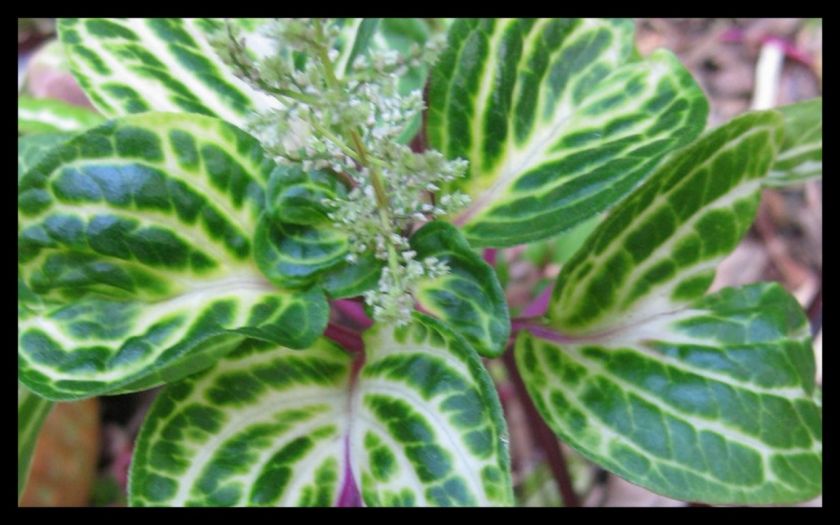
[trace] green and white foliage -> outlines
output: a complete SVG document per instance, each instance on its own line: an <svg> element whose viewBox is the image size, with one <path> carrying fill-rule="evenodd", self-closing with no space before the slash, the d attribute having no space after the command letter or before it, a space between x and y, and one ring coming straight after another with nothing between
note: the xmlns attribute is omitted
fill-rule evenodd
<svg viewBox="0 0 840 525"><path fill-rule="evenodd" d="M745 115L734 120L674 155L642 186L617 206L563 269L558 277L550 312L551 320L566 333L598 333L615 326L617 320L624 325L677 309L703 295L713 280L718 263L734 249L754 219L759 201L762 179L769 169L782 142L783 132L779 115L773 111Z"/></svg>
<svg viewBox="0 0 840 525"><path fill-rule="evenodd" d="M282 165L275 168L269 179L267 199L268 212L262 217L255 233L255 258L258 265L271 282L282 287L301 287L316 283L322 286L332 298L355 297L376 286L383 264L370 254L353 255L354 248L347 233L335 227L330 216L334 209L326 203L346 196L348 190L335 174L324 170L305 171L297 165Z"/></svg>
<svg viewBox="0 0 840 525"><path fill-rule="evenodd" d="M765 182L765 186L782 186L798 183L822 176L822 98L818 98L807 101L788 105L778 108L785 120L785 139L778 156Z"/></svg>
<svg viewBox="0 0 840 525"><path fill-rule="evenodd" d="M18 180L19 182L24 173L34 166L56 147L69 139L73 135L70 133L38 133L36 134L23 136L18 138Z"/></svg>
<svg viewBox="0 0 840 525"><path fill-rule="evenodd" d="M346 196L348 190L334 173L324 170L305 171L298 165L280 165L274 169L269 180L267 198L268 211L261 219L254 236L256 263L273 284L283 287L299 287L319 283L334 298L356 296L376 286L382 266L372 255L353 256L353 245L346 232L335 227L330 216L334 209L326 203Z"/></svg>
<svg viewBox="0 0 840 525"><path fill-rule="evenodd" d="M728 289L692 303L688 308L627 327L606 335L551 341L524 334L517 341L517 359L537 407L558 435L591 459L635 483L671 497L713 503L781 503L805 500L820 495L822 471L821 412L814 400L814 363L808 324L795 300L776 284L758 284L736 289Z"/></svg>
<svg viewBox="0 0 840 525"><path fill-rule="evenodd" d="M251 236L265 207L265 187L274 162L265 159L257 141L228 123L198 115L149 113L117 119L69 140L24 175L19 184L19 261L24 285L53 305L19 322L20 379L30 388L49 399L68 399L146 388L179 378L212 364L212 357L226 353L246 335L298 348L306 348L324 329L328 310L321 290L293 293L274 288L262 275L253 260Z"/></svg>
<svg viewBox="0 0 840 525"><path fill-rule="evenodd" d="M762 180L782 143L782 121L775 111L745 115L714 131L669 159L650 179L615 208L561 272L549 312L549 332L522 333L517 340L516 359L537 408L557 434L588 457L634 482L671 497L715 503L777 503L797 501L819 495L821 488L821 414L814 400L814 367L808 323L796 301L778 285L758 284L703 296L713 278L716 265L736 245L754 218Z"/></svg>
<svg viewBox="0 0 840 525"><path fill-rule="evenodd" d="M104 119L94 111L80 106L75 106L59 100L51 99L38 99L22 95L18 100L18 133L23 134L36 133L40 134L70 132L76 132L102 123Z"/></svg>
<svg viewBox="0 0 840 525"><path fill-rule="evenodd" d="M795 183L821 174L821 99L743 116L702 136L708 103L689 73L665 50L641 58L634 49L632 20L462 19L447 23L417 19L240 19L61 19L58 34L72 72L102 115L50 101L19 98L18 223L19 494L38 430L52 402L136 391L165 384L138 437L130 474L130 502L136 505L267 506L363 504L367 506L498 506L514 504L505 425L496 391L480 357L499 357L508 346L511 323L503 287L476 247L505 247L553 238L555 261L562 264L544 320L516 321L515 361L535 406L558 436L587 457L633 482L672 497L712 503L764 504L803 501L821 492L821 401L806 317L795 300L777 284L758 284L706 294L720 261L733 250L754 219L762 187ZM363 333L337 323L354 316L348 302L327 330L330 299L363 298L374 325ZM429 70L427 126L421 130L422 90ZM443 29L448 46L435 61Z"/></svg>
<svg viewBox="0 0 840 525"><path fill-rule="evenodd" d="M694 139L704 129L708 102L690 75L672 54L660 50L643 59L634 59L633 21L558 19L460 19L450 27L448 47L431 75L427 132L430 144L450 158L463 157L470 161L468 177L452 184L474 198L471 206L457 219L473 246L509 246L544 238L569 228L612 206L648 175L666 153Z"/></svg>
<svg viewBox="0 0 840 525"><path fill-rule="evenodd" d="M490 357L496 357L502 354L507 344L510 331L510 322L506 298L493 269L479 256L472 249L457 229L448 223L436 221L427 224L412 236L411 245L420 258L434 257L446 264L450 271L438 278L422 280L415 295L421 307L444 321L466 339L481 354Z"/></svg>
<svg viewBox="0 0 840 525"><path fill-rule="evenodd" d="M365 335L364 364L332 343L322 339L303 353L251 340L224 357L217 366L166 388L153 406L139 438L130 476L131 502L136 505L287 506L330 506L338 501L351 478L366 505L410 506L501 505L512 503L506 445L506 429L493 384L470 345L436 321L416 313L413 323L399 329L380 325Z"/></svg>
<svg viewBox="0 0 840 525"><path fill-rule="evenodd" d="M234 76L227 66L218 58L208 41L208 36L223 27L219 20L159 18L141 19L70 19L59 19L58 30L74 75L96 108L108 117L151 111L196 113L217 117L241 127L252 110L274 105L273 100L253 90Z"/></svg>
<svg viewBox="0 0 840 525"><path fill-rule="evenodd" d="M18 389L18 500L22 496L24 487L29 474L32 459L39 432L47 416L53 407L53 403L33 393L19 384Z"/></svg>

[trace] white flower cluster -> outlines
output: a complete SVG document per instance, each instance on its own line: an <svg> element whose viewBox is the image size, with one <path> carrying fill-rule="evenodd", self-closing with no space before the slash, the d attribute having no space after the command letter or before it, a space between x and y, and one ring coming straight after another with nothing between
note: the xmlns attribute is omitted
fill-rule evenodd
<svg viewBox="0 0 840 525"><path fill-rule="evenodd" d="M431 257L418 262L407 238L417 224L457 211L468 203L468 197L460 192L442 193L449 183L464 175L468 164L463 160L449 161L434 149L418 153L396 140L423 110L422 94L418 89L403 97L398 91L400 77L411 68L432 63L444 41L434 37L427 46L415 46L406 54L373 46L350 63L351 42L339 23L316 19L280 19L264 24L261 35L273 43L272 51L257 59L245 46L234 25L228 24L228 33L214 42L221 57L233 66L238 76L254 87L279 98L283 107L254 115L248 128L278 162L300 162L304 169L329 169L352 186L345 199L324 201L336 226L350 236L349 262L372 250L377 258L388 262L380 277L379 287L364 294L377 320L406 323L414 306L413 293L421 279L439 277L449 270L443 262Z"/></svg>

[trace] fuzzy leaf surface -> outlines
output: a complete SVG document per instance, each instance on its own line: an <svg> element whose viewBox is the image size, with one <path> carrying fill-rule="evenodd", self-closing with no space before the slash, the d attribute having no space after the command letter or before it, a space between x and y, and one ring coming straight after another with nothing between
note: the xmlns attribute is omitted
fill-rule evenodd
<svg viewBox="0 0 840 525"><path fill-rule="evenodd" d="M814 361L807 320L795 299L776 284L757 284L704 296L719 262L736 246L752 222L759 202L761 184L782 142L782 120L772 111L744 115L710 133L673 156L638 189L614 209L559 274L547 326L518 336L516 360L535 404L555 433L583 454L637 484L673 498L714 503L766 504L799 501L818 495L821 489L821 413L814 401Z"/></svg>
<svg viewBox="0 0 840 525"><path fill-rule="evenodd" d="M798 183L822 176L822 98L817 98L808 101L787 105L776 109L784 116L785 128L785 140L773 166L765 181L765 186L783 186Z"/></svg>
<svg viewBox="0 0 840 525"><path fill-rule="evenodd" d="M18 201L19 222L18 255L23 285L50 304L19 320L19 370L22 383L49 399L75 399L100 394L136 390L173 380L211 365L214 359L232 349L246 335L297 348L309 346L323 331L328 316L324 295L318 288L295 293L275 288L260 272L253 260L252 234L265 207L265 189L273 163L265 158L257 141L229 123L199 115L148 113L124 117L74 137L43 159L20 179Z"/></svg>
<svg viewBox="0 0 840 525"><path fill-rule="evenodd" d="M94 105L106 116L115 117L137 112L184 112L215 116L239 126L243 125L250 111L272 105L272 99L255 91L234 76L230 68L219 59L208 40L208 35L223 28L223 21L198 18L162 18L86 19L66 18L59 20L57 26L60 40L64 44L72 72Z"/></svg>
<svg viewBox="0 0 840 525"><path fill-rule="evenodd" d="M579 19L458 19L450 26L448 47L431 74L427 133L430 144L450 158L461 157L470 161L469 173L456 186L474 199L470 206L457 220L471 245L504 247L549 237L569 228L613 206L650 174L665 154L695 138L704 128L708 109L706 99L686 69L668 51L657 51L641 61L633 57L633 22L629 20Z"/></svg>
<svg viewBox="0 0 840 525"><path fill-rule="evenodd" d="M167 387L153 406L140 435L131 469L130 496L133 505L159 506L204 505L229 506L329 506L336 503L351 476L366 506L506 505L512 503L504 422L493 386L477 355L466 343L435 320L418 314L411 325L398 329L380 326L365 335L366 359L354 380L353 357L325 339L303 352L249 341L223 358L216 367Z"/></svg>

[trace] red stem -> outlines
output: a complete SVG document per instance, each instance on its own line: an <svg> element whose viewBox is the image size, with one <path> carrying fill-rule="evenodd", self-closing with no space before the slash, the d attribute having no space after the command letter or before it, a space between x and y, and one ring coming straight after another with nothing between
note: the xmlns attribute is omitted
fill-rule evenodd
<svg viewBox="0 0 840 525"><path fill-rule="evenodd" d="M362 304L353 300L345 299L332 301L332 306L342 315L346 317L350 321L357 325L360 330L364 330L372 326L373 322L367 315Z"/></svg>
<svg viewBox="0 0 840 525"><path fill-rule="evenodd" d="M546 312L552 295L554 284L552 283L545 288L534 301L525 307L521 314L522 317L542 317Z"/></svg>
<svg viewBox="0 0 840 525"><path fill-rule="evenodd" d="M491 266L495 267L497 258L497 249L493 248L488 248L483 250L483 257L485 261Z"/></svg>
<svg viewBox="0 0 840 525"><path fill-rule="evenodd" d="M360 334L350 329L334 323L329 323L324 333L324 335L340 345L346 350L356 354L363 353L364 349L363 341Z"/></svg>

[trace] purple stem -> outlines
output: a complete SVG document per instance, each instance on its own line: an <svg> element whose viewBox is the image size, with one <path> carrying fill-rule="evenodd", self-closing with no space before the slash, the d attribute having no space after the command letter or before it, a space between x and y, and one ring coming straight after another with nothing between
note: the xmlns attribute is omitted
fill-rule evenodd
<svg viewBox="0 0 840 525"><path fill-rule="evenodd" d="M337 507L363 507L363 502L359 490L354 478L351 465L350 450L350 430L348 429L344 437L344 458L345 462L343 482L339 497L335 505ZM363 344L361 338L358 334L354 334L358 340L361 350L357 352L352 364L350 386L351 397L355 388L358 377L365 360L365 355L363 351ZM351 331L346 328L331 324L328 328L332 327L336 333L346 333Z"/></svg>
<svg viewBox="0 0 840 525"><path fill-rule="evenodd" d="M534 319L522 318L517 318L512 320L512 332L516 332L526 330L530 332L535 336L555 342L567 342L561 335L549 328L533 323Z"/></svg>
<svg viewBox="0 0 840 525"><path fill-rule="evenodd" d="M362 507L362 501L360 493L354 479L350 465L349 450L349 432L345 438L345 461L344 478L342 488L338 500L335 505L337 507Z"/></svg>
<svg viewBox="0 0 840 525"><path fill-rule="evenodd" d="M357 354L362 354L364 350L363 340L359 334L345 327L333 323L329 323L324 333L325 336L331 339L350 352Z"/></svg>
<svg viewBox="0 0 840 525"><path fill-rule="evenodd" d="M332 304L340 313L348 318L363 330L369 328L374 322L367 316L361 303L355 301L344 299L332 301Z"/></svg>
<svg viewBox="0 0 840 525"><path fill-rule="evenodd" d="M549 302L552 296L553 288L554 284L552 283L546 287L534 301L524 308L521 314L522 317L542 317L547 311Z"/></svg>
<svg viewBox="0 0 840 525"><path fill-rule="evenodd" d="M495 267L496 263L497 253L497 249L493 248L488 248L483 250L483 257L485 261L491 266Z"/></svg>

